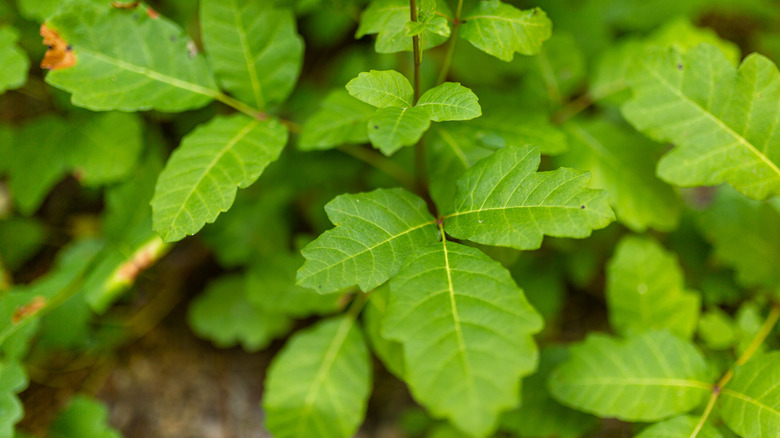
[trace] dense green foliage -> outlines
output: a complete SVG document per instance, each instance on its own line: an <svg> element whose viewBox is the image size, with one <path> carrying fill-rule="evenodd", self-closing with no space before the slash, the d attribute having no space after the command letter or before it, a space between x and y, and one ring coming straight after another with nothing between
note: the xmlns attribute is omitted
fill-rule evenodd
<svg viewBox="0 0 780 438"><path fill-rule="evenodd" d="M139 275L172 251L209 251L208 283L188 303L186 319L192 331L220 348L239 346L250 352L280 346L265 375L262 408L270 434L280 438L347 438L356 435L371 412L372 381L381 378L406 387L413 402L399 423L410 437L587 437L615 424L641 438L780 437L780 155L780 8L771 0L666 1L612 0L309 0L166 0L149 2L17 0L0 4L0 309L0 438L24 436L22 392L56 354L109 356L130 337L116 321L132 320L115 307L134 303ZM49 437L115 437L105 405L79 394L48 425ZM45 56L51 72L31 67ZM197 239L199 249L175 243Z"/></svg>

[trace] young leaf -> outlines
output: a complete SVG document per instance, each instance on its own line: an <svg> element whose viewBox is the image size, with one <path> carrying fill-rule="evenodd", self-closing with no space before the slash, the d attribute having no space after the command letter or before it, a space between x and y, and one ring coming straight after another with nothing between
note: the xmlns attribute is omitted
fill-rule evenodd
<svg viewBox="0 0 780 438"><path fill-rule="evenodd" d="M0 29L0 63L3 67L0 71L0 94L9 89L14 89L20 87L26 82L28 69L30 64L26 54L16 44L19 37L19 32L11 26L2 26Z"/></svg>
<svg viewBox="0 0 780 438"><path fill-rule="evenodd" d="M200 5L201 28L204 44L218 80L223 87L237 98L261 110L284 100L293 89L301 68L303 53L303 40L297 33L294 15L291 11L269 7L269 2L262 0L204 0Z"/></svg>
<svg viewBox="0 0 780 438"><path fill-rule="evenodd" d="M379 286L395 275L414 248L435 242L438 236L434 220L427 211L423 200L401 189L378 189L367 193L338 196L325 206L328 216L337 227L327 231L303 249L302 254L307 260L297 273L298 284L315 290L320 293L335 292L354 285L367 292Z"/></svg>
<svg viewBox="0 0 780 438"><path fill-rule="evenodd" d="M701 302L700 298L697 294L685 292L683 272L676 257L665 250L654 240L632 236L627 236L618 243L615 254L607 266L607 279L606 294L610 323L616 332L625 336L629 336L653 329L667 329L680 337L690 339L697 326Z"/></svg>
<svg viewBox="0 0 780 438"><path fill-rule="evenodd" d="M780 352L775 351L767 354L758 355L744 365L737 368L733 379L723 389L721 394L722 400L720 407L721 416L728 427L738 435L747 438L756 438L780 436L780 412L778 408L780 404Z"/></svg>
<svg viewBox="0 0 780 438"><path fill-rule="evenodd" d="M230 347L240 343L246 351L256 351L266 348L272 340L286 333L291 327L291 320L283 315L264 312L252 305L248 298L245 277L238 275L231 275L219 278L208 285L203 293L196 297L189 306L187 317L189 325L196 334L211 341L220 348Z"/></svg>
<svg viewBox="0 0 780 438"><path fill-rule="evenodd" d="M604 417L615 417L628 421L655 421L687 412L698 406L711 390L709 367L704 358L694 345L664 331L651 331L624 342L599 334L590 334L584 343L570 347L570 359L554 371L548 382L552 395L563 404Z"/></svg>
<svg viewBox="0 0 780 438"><path fill-rule="evenodd" d="M152 201L154 228L167 242L176 241L196 232L207 222L213 222L220 212L228 210L233 202L237 188L245 188L256 180L268 164L276 160L287 141L287 131L276 119L256 120L242 114L236 114L228 117L219 116L187 135L168 161L159 178Z"/></svg>
<svg viewBox="0 0 780 438"><path fill-rule="evenodd" d="M201 107L209 103L219 92L202 55L192 54L188 48L191 41L176 24L162 17L152 18L145 13L131 14L106 4L81 0L72 1L47 23L71 46L76 58L75 66L48 72L45 81L56 87L72 93L72 104L97 111L113 110L132 111L153 109L172 112Z"/></svg>
<svg viewBox="0 0 780 438"><path fill-rule="evenodd" d="M539 248L544 235L581 238L589 236L592 230L603 228L615 218L609 206L606 192L585 188L590 175L575 170L563 168L548 172L536 172L540 162L539 150L531 146L519 147L507 147L484 159L468 170L458 182L454 211L445 216L445 230L454 237L489 245L507 246L522 250Z"/></svg>
<svg viewBox="0 0 780 438"><path fill-rule="evenodd" d="M50 431L49 437L54 438L66 438L76 436L83 438L121 438L122 435L108 425L108 410L104 405L97 401L83 396L76 396L69 404L67 408L61 412L52 424Z"/></svg>
<svg viewBox="0 0 780 438"><path fill-rule="evenodd" d="M475 436L485 436L495 428L500 412L517 404L519 378L530 373L536 365L537 350L531 335L542 329L542 320L530 305L505 268L476 249L443 240L434 244L419 246L390 284L391 293L383 325L384 336L403 344L407 382L414 397L436 416L446 417L459 428Z"/></svg>
<svg viewBox="0 0 780 438"><path fill-rule="evenodd" d="M368 72L361 73L347 84L346 88L349 94L362 101L378 108L392 107L409 108L413 106L413 100L414 92L407 78L397 71L392 70L382 71L372 70Z"/></svg>
<svg viewBox="0 0 780 438"><path fill-rule="evenodd" d="M470 120L480 116L482 113L477 97L471 90L456 83L447 82L425 92L420 98L415 107L426 109L430 115L430 119L437 122L463 120Z"/></svg>
<svg viewBox="0 0 780 438"><path fill-rule="evenodd" d="M346 316L342 316L320 322L312 328L298 332L292 336L280 353L276 356L268 371L263 406L267 413L266 427L278 438L297 438L302 437L337 438L353 436L364 417L371 386L371 366L370 357L361 332L354 320Z"/></svg>
<svg viewBox="0 0 780 438"><path fill-rule="evenodd" d="M378 34L375 44L375 50L379 53L392 53L402 51L412 51L412 39L407 26L410 21L410 6L408 0L373 0L371 4L363 13L355 37L360 38L368 34ZM424 50L440 45L448 39L448 35L442 35L444 33L440 22L425 27L420 35ZM445 1L437 0L435 4L438 11L446 15L452 15Z"/></svg>
<svg viewBox="0 0 780 438"><path fill-rule="evenodd" d="M702 232L713 245L716 257L726 265L736 270L738 282L749 287L763 286L774 289L780 284L780 270L774 268L780 261L780 213L769 204L750 200L733 190L723 187L719 191L712 206L699 214L698 221Z"/></svg>
<svg viewBox="0 0 780 438"><path fill-rule="evenodd" d="M777 157L780 146L780 137L775 136L773 127L780 123L780 113L776 103L780 96L780 76L775 65L765 57L755 54L748 56L738 70L730 63L721 50L712 45L702 44L682 55L675 49L653 52L640 62L629 80L635 97L623 106L623 114L639 130L658 141L675 143L676 148L661 159L657 172L664 180L681 186L714 185L726 182L750 198L761 200L780 194L780 161Z"/></svg>
<svg viewBox="0 0 780 438"><path fill-rule="evenodd" d="M395 106L378 109L368 122L368 136L373 146L377 148L388 157L405 146L411 146L417 143L430 126L430 117L428 111L421 107L400 108Z"/></svg>
<svg viewBox="0 0 780 438"><path fill-rule="evenodd" d="M521 10L497 0L483 1L462 19L463 23L460 28L460 35L476 47L485 52L507 62L512 60L515 52L527 55L533 55L539 53L543 42L551 37L552 29L552 24L542 9Z"/></svg>
<svg viewBox="0 0 780 438"><path fill-rule="evenodd" d="M634 231L641 232L650 227L660 230L671 230L676 227L680 212L680 199L674 190L655 176L654 166L664 147L648 140L629 128L602 120L598 119L582 123L572 122L566 124L565 128L570 137L571 151L560 158L561 165L592 172L591 187L606 190L610 195L612 205L616 213L618 220Z"/></svg>
<svg viewBox="0 0 780 438"><path fill-rule="evenodd" d="M353 98L345 90L335 90L326 97L321 106L320 110L310 117L303 126L299 141L299 148L303 150L328 149L345 144L358 144L368 142L368 121L375 112L374 108Z"/></svg>
<svg viewBox="0 0 780 438"><path fill-rule="evenodd" d="M694 416L680 416L663 422L655 424L643 430L636 438L689 438L693 437L698 438L723 438L719 431L706 421L700 430L696 429L701 418Z"/></svg>

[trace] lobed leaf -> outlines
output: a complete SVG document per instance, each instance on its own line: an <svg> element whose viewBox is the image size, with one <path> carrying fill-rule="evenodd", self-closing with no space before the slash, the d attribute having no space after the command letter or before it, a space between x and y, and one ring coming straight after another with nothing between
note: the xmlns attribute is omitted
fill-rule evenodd
<svg viewBox="0 0 780 438"><path fill-rule="evenodd" d="M417 143L430 126L430 117L428 112L425 108L419 107L401 108L394 106L378 109L368 122L368 136L373 146L377 148L388 157L405 146L411 146Z"/></svg>
<svg viewBox="0 0 780 438"><path fill-rule="evenodd" d="M51 429L48 436L52 438L66 438L76 436L83 438L121 438L121 434L109 426L109 421L108 409L100 402L84 396L76 396L70 402L67 407L60 413L51 425Z"/></svg>
<svg viewBox="0 0 780 438"><path fill-rule="evenodd" d="M291 10L269 8L269 2L262 0L203 0L199 12L203 41L216 76L221 86L240 100L262 110L285 99L293 89L301 69L303 54L303 41L296 31L295 18Z"/></svg>
<svg viewBox="0 0 780 438"><path fill-rule="evenodd" d="M775 351L770 353L758 355L744 365L737 368L733 378L723 389L721 395L721 416L728 427L738 435L747 438L757 438L775 436L780 436L780 352Z"/></svg>
<svg viewBox="0 0 780 438"><path fill-rule="evenodd" d="M674 229L679 219L681 208L680 198L672 187L658 179L654 172L654 164L664 149L662 145L649 141L634 131L604 120L594 120L586 122L570 122L564 125L570 139L570 152L562 156L559 161L562 165L592 172L591 187L606 190L610 195L610 199L618 220L634 231L641 232L649 228L667 231Z"/></svg>
<svg viewBox="0 0 780 438"><path fill-rule="evenodd" d="M445 216L445 231L454 237L489 245L507 246L522 250L539 248L544 235L581 238L589 236L592 230L603 228L615 218L608 204L606 192L585 188L589 178L587 173L563 168L548 172L536 172L540 162L539 150L531 146L519 147L506 147L484 159L468 170L458 182L453 211Z"/></svg>
<svg viewBox="0 0 780 438"><path fill-rule="evenodd" d="M3 67L0 71L0 94L9 89L14 89L23 85L26 81L30 62L25 53L16 44L19 38L19 32L14 28L6 25L0 27L0 63Z"/></svg>
<svg viewBox="0 0 780 438"><path fill-rule="evenodd" d="M383 334L389 339L403 343L407 382L414 397L434 415L445 417L462 430L474 436L485 436L496 428L499 412L518 404L518 380L536 367L537 350L531 335L542 329L542 320L530 305L505 268L476 249L444 241L428 245L419 245L402 270L390 281L391 292L383 324Z"/></svg>
<svg viewBox="0 0 780 438"><path fill-rule="evenodd" d="M527 55L537 54L541 49L543 42L551 37L552 31L552 23L541 9L520 10L508 4L495 0L480 1L478 5L462 19L463 23L460 27L460 35L479 49L504 61L512 61L515 52Z"/></svg>
<svg viewBox="0 0 780 438"><path fill-rule="evenodd" d="M76 58L75 66L48 72L46 82L72 94L72 104L96 111L114 110L131 111L155 109L162 111L173 112L202 107L210 102L219 92L203 56L192 52L193 43L176 24L162 17L153 18L143 13L130 13L106 4L82 0L72 1L47 23L71 46Z"/></svg>
<svg viewBox="0 0 780 438"><path fill-rule="evenodd" d="M323 102L320 109L309 118L303 126L299 141L299 148L303 150L328 149L346 144L358 144L368 142L368 122L375 112L374 108L353 98L345 90L335 90L329 94Z"/></svg>
<svg viewBox="0 0 780 438"><path fill-rule="evenodd" d="M657 174L665 180L680 186L715 185L726 182L750 198L761 200L780 194L780 138L775 128L780 122L780 109L776 104L780 96L780 76L775 65L765 57L755 54L748 56L737 70L719 48L708 44L702 44L690 50L684 56L674 49L651 53L639 63L629 79L635 97L623 106L623 114L637 129L654 139L675 144L676 148L662 158L658 165Z"/></svg>
<svg viewBox="0 0 780 438"><path fill-rule="evenodd" d="M650 331L624 342L601 334L590 334L583 343L570 347L570 359L554 371L548 381L552 396L565 405L603 417L614 417L627 421L656 421L690 411L699 405L711 390L709 367L704 358L692 343L684 341L665 331Z"/></svg>
<svg viewBox="0 0 780 438"><path fill-rule="evenodd" d="M159 178L152 201L154 229L168 242L180 240L187 235L196 233L204 224L213 222L220 213L229 209L233 202L237 188L244 188L256 181L267 165L276 160L287 141L287 130L276 119L256 120L242 114L235 114L227 117L219 116L197 128L183 139L181 144L168 161Z"/></svg>
<svg viewBox="0 0 780 438"><path fill-rule="evenodd" d="M446 82L425 92L417 102L416 107L426 109L430 115L430 119L437 122L461 120L470 120L480 116L482 113L477 96L469 89L457 83Z"/></svg>
<svg viewBox="0 0 780 438"><path fill-rule="evenodd" d="M24 407L17 395L27 388L29 381L22 364L15 361L5 360L0 362L0 413L0 437L6 437L10 438L14 437L14 425L22 419L24 415Z"/></svg>
<svg viewBox="0 0 780 438"><path fill-rule="evenodd" d="M675 255L664 250L655 240L633 236L626 236L618 244L613 257L607 265L607 279L606 294L610 324L617 333L628 336L656 329L665 329L685 339L691 338L698 324L701 301L699 295L685 291L683 272Z"/></svg>
<svg viewBox="0 0 780 438"><path fill-rule="evenodd" d="M347 83L346 88L349 94L362 101L378 108L392 107L409 108L413 106L413 100L414 92L412 87L407 78L400 73L394 70L380 71L372 70L369 72L362 72L358 76Z"/></svg>
<svg viewBox="0 0 780 438"><path fill-rule="evenodd" d="M402 51L412 51L412 39L407 26L410 21L410 8L408 0L373 0L369 6L363 13L355 37L360 38L368 34L377 34L375 49L377 53L392 53ZM437 46L447 41L449 34L443 30L441 21L431 17L432 23L419 31L423 50ZM446 15L452 15L445 1L437 0L435 4L437 10ZM449 31L449 26L444 22L444 26Z"/></svg>
<svg viewBox="0 0 780 438"><path fill-rule="evenodd" d="M275 358L268 371L263 406L267 413L266 426L276 438L336 438L353 436L363 420L371 387L371 366L370 357L361 332L355 321L346 315L319 322L314 327L295 333Z"/></svg>
<svg viewBox="0 0 780 438"><path fill-rule="evenodd" d="M370 291L384 283L396 274L415 247L425 245L436 241L437 233L434 220L427 211L423 200L401 189L378 189L371 192L352 195L340 195L325 206L329 219L337 226L327 231L303 249L302 254L307 260L297 273L298 285L314 289L320 293L336 292L356 284L362 291Z"/></svg>

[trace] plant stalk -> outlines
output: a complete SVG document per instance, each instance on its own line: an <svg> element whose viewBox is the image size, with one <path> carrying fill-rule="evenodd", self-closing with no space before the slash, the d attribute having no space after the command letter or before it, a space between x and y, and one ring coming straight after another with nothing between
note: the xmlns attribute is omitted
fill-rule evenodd
<svg viewBox="0 0 780 438"><path fill-rule="evenodd" d="M414 104L416 104L420 96L420 70L422 59L419 34L412 37L413 48L414 70ZM416 0L410 0L410 17L412 22L418 22Z"/></svg>
<svg viewBox="0 0 780 438"><path fill-rule="evenodd" d="M446 79L450 69L452 57L457 38L458 30L461 23L460 18L462 12L463 0L459 0L458 3L454 19L452 20L453 26L452 33L448 42L447 49L437 82L437 84L443 83Z"/></svg>

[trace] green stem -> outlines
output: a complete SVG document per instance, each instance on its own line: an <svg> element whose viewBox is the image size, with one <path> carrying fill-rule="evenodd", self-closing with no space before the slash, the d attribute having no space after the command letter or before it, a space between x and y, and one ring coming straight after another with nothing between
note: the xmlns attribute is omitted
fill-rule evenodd
<svg viewBox="0 0 780 438"><path fill-rule="evenodd" d="M257 120L265 120L268 118L268 114L258 110L236 99L221 92L216 92L211 97L239 111L244 113Z"/></svg>
<svg viewBox="0 0 780 438"><path fill-rule="evenodd" d="M419 35L415 35L412 37L413 47L414 69L414 104L416 104L420 95L420 70L422 58ZM410 0L410 16L412 22L417 22L417 11L416 0Z"/></svg>
<svg viewBox="0 0 780 438"><path fill-rule="evenodd" d="M452 20L453 26L452 33L448 42L447 50L445 56L437 82L437 84L443 83L446 79L451 67L451 62L457 37L459 26L461 23L460 19L463 5L463 0L459 0L454 19Z"/></svg>
<svg viewBox="0 0 780 438"><path fill-rule="evenodd" d="M732 367L728 370L714 386L707 405L700 419L689 438L696 438L706 422L713 409L718 398L726 384L733 378L735 367L741 366L748 362L752 356L756 353L767 337L771 332L780 318L780 303L775 303L768 316L748 346L736 361Z"/></svg>

